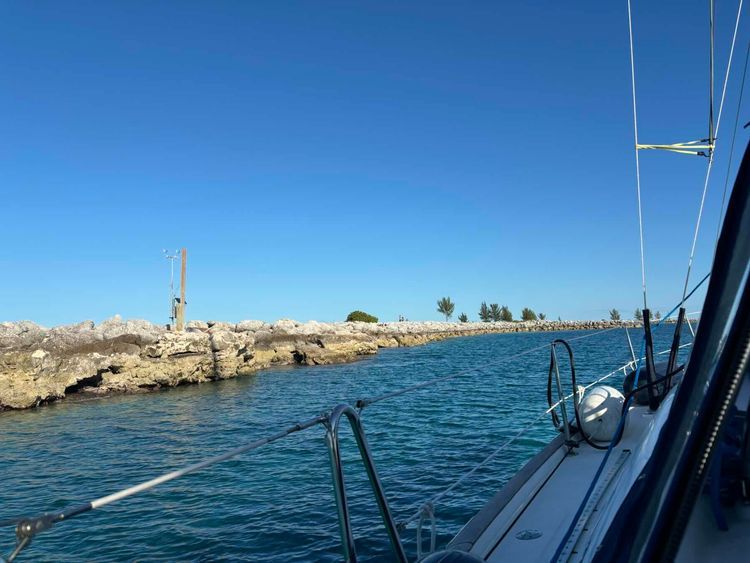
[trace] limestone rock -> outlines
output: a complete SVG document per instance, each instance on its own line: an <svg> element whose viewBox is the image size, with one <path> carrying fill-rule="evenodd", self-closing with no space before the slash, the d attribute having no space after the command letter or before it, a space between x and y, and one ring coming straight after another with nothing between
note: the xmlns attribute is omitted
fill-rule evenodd
<svg viewBox="0 0 750 563"><path fill-rule="evenodd" d="M238 323L237 322L236 329L237 332L252 332L260 330L269 326L265 322L258 320L245 320Z"/></svg>
<svg viewBox="0 0 750 563"><path fill-rule="evenodd" d="M288 319L281 319L272 325L272 331L278 332L295 333L297 327L299 323L295 321Z"/></svg>
<svg viewBox="0 0 750 563"><path fill-rule="evenodd" d="M186 330L189 332L207 332L209 328L208 323L202 321L196 320L192 320L186 323Z"/></svg>

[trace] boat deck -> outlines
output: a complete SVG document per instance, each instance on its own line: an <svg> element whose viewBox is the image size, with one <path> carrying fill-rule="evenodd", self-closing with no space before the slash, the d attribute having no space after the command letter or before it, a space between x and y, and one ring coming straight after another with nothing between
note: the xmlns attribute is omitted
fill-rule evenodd
<svg viewBox="0 0 750 563"><path fill-rule="evenodd" d="M467 551L489 562L550 560L564 537L606 453L584 443L570 451L564 443L563 436L558 436L549 446L533 459L461 531L451 543L451 547ZM608 485L631 460L631 454L647 432L655 416L646 407L633 407L630 411L622 440L614 449L592 496L594 504L597 496L606 494Z"/></svg>
<svg viewBox="0 0 750 563"><path fill-rule="evenodd" d="M526 465L459 533L450 544L450 548L468 552L488 562L552 561L576 514L606 453L584 443L572 449L564 444L564 437L560 435ZM661 425L671 406L670 395L658 411L652 412L646 407L638 406L630 408L622 441L613 449L574 532L559 557L560 561L590 561L605 529L651 455ZM723 509L730 528L725 532L719 529L707 495L701 495L693 512L676 560L685 563L746 561L750 548L750 504L737 503ZM750 384L743 385L741 396L747 396L744 402L750 402Z"/></svg>

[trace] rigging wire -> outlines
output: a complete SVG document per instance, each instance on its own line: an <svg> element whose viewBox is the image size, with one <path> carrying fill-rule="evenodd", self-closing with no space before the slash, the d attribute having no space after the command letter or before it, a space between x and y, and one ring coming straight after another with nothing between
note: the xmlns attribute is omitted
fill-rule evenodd
<svg viewBox="0 0 750 563"><path fill-rule="evenodd" d="M630 47L631 77L632 89L633 115L635 147L636 177L637 198L639 226L640 248L643 300L645 310L647 307L647 295L644 246L644 235L641 198L640 172L637 113L635 72L634 59L634 46L632 26L632 19L631 0L628 0L628 20Z"/></svg>
<svg viewBox="0 0 750 563"><path fill-rule="evenodd" d="M735 123L733 131L725 180L724 184L717 228L715 245L718 245L718 241L720 234L723 220L726 197L728 189L728 185L732 163L737 132L739 124L739 116L744 92L748 63L750 56L750 42L748 42L740 90L735 117Z"/></svg>
<svg viewBox="0 0 750 563"><path fill-rule="evenodd" d="M715 138L714 135L714 53L715 27L715 4L714 0L710 0L709 5L709 47L710 51L709 56L709 75L710 73L709 87L709 145L713 147ZM710 149L709 156L714 150Z"/></svg>
<svg viewBox="0 0 750 563"><path fill-rule="evenodd" d="M695 228L684 284L682 303L686 300L690 276L694 258L705 202L708 187L714 159L715 148L709 154L709 161L707 167L698 215ZM727 86L731 68L738 29L743 5L743 0L739 0L738 9L732 39L728 62L724 79L721 98L716 123L715 133L718 137L720 127ZM711 74L713 77L713 40L712 38L711 51ZM713 37L713 2L712 0L711 32ZM713 115L713 109L710 114Z"/></svg>

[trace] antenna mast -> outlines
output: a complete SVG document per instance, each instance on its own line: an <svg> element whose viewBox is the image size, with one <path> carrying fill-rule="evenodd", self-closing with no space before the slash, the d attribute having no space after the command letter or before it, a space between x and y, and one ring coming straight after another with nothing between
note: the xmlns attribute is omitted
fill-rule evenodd
<svg viewBox="0 0 750 563"><path fill-rule="evenodd" d="M715 9L714 0L710 0L709 5L710 14L709 17L709 32L710 36L709 47L710 51L709 56L709 120L708 155L710 156L713 150L715 138L714 121L714 37L715 33L714 31Z"/></svg>
<svg viewBox="0 0 750 563"><path fill-rule="evenodd" d="M174 262L180 255L180 250L175 250L173 254L169 254L168 250L163 249L163 253L165 258L170 261L170 271L169 294L169 310L170 328L174 327L176 316L176 303L174 285Z"/></svg>

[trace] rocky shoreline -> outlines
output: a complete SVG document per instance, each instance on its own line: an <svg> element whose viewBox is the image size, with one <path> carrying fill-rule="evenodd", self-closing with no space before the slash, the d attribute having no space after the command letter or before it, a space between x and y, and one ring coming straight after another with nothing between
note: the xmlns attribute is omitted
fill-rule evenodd
<svg viewBox="0 0 750 563"><path fill-rule="evenodd" d="M638 325L631 321L543 321L476 323L426 322L363 323L357 322L322 323L314 321L303 323L285 319L272 323L250 320L237 323L190 321L185 332L177 333L143 320L125 320L115 317L96 325L91 321L48 329L28 321L0 323L0 409L23 409L43 405L77 393L96 394L129 393L232 378L273 366L301 364L319 365L349 362L363 356L374 354L381 348L419 345L448 338L494 333L598 329Z"/></svg>

